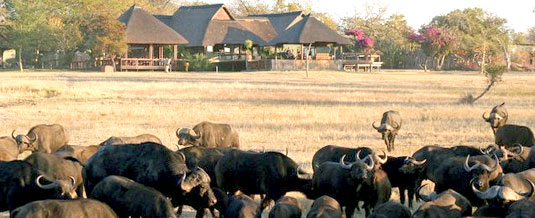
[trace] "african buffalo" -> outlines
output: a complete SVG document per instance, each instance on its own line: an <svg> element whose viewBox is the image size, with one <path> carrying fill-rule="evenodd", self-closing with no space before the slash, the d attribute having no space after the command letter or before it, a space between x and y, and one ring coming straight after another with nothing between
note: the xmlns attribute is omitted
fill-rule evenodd
<svg viewBox="0 0 535 218"><path fill-rule="evenodd" d="M141 135L130 137L119 137L113 136L109 138L103 142L98 145L101 146L112 145L131 144L140 144L146 142L150 142L160 144L162 144L161 140L156 136L151 134L141 134Z"/></svg>
<svg viewBox="0 0 535 218"><path fill-rule="evenodd" d="M225 154L229 152L232 148L212 148L195 146L191 146L179 150L176 152L180 152L185 155L186 159L186 163L187 167L191 169L198 166L199 167L206 171L207 174L212 178L212 182L211 187L217 187L215 168L217 163Z"/></svg>
<svg viewBox="0 0 535 218"><path fill-rule="evenodd" d="M11 214L10 218L97 218L117 218L117 216L113 210L107 205L99 201L88 199L81 199L79 200L48 200L34 201L16 209Z"/></svg>
<svg viewBox="0 0 535 218"><path fill-rule="evenodd" d="M32 201L48 199L71 199L77 196L73 185L73 181L72 177L67 180L53 180L40 172L29 163L26 161L17 160L8 162L0 161L0 188L0 211L9 210L13 210L16 208Z"/></svg>
<svg viewBox="0 0 535 218"><path fill-rule="evenodd" d="M162 217L169 218L176 218L171 202L162 194L154 188L148 187L121 176L108 176L98 183L90 194L90 198L95 199L107 204L116 212L119 217L130 217L158 218Z"/></svg>
<svg viewBox="0 0 535 218"><path fill-rule="evenodd" d="M497 129L495 137L495 144L501 146L510 147L517 143L527 147L531 147L535 146L535 140L534 135L532 131L529 127L525 126L515 125L511 124L507 124Z"/></svg>
<svg viewBox="0 0 535 218"><path fill-rule="evenodd" d="M502 166L504 173L516 173L524 171L535 167L535 147L526 147L519 145L521 144L516 144L516 146L508 148L502 148L496 149L495 153L501 154L506 157L501 159L500 165Z"/></svg>
<svg viewBox="0 0 535 218"><path fill-rule="evenodd" d="M414 213L412 217L415 218L422 218L429 217L446 218L470 216L472 212L472 206L469 200L465 197L454 190L450 189L444 191L439 194L433 193L429 195L424 195L419 192L423 186L420 186L416 192L417 197L426 202L419 207Z"/></svg>
<svg viewBox="0 0 535 218"><path fill-rule="evenodd" d="M535 185L529 180L522 178L517 178L520 180L514 181L516 185L525 186L526 183L530 190L521 193L514 189L518 189L519 188L510 186L509 181L507 186L496 185L484 191L479 191L472 183L472 188L474 193L480 198L486 201L488 204L481 207L474 213L474 215L481 216L494 216L505 217L507 209L511 203L524 199L528 199L533 198L533 194L535 190Z"/></svg>
<svg viewBox="0 0 535 218"><path fill-rule="evenodd" d="M372 123L372 127L382 134L382 138L384 141L386 145L389 152L394 150L395 149L394 144L395 138L397 134L397 133L401 127L402 121L400 114L396 111L391 110L383 113L380 126L376 126L375 123L376 122Z"/></svg>
<svg viewBox="0 0 535 218"><path fill-rule="evenodd" d="M397 202L392 201L388 201L378 206L373 213L369 216L366 218L411 218L411 211L405 206L404 205Z"/></svg>
<svg viewBox="0 0 535 218"><path fill-rule="evenodd" d="M341 157L345 155L347 159L345 161L351 162L355 161L356 154L360 152L360 155L363 157L367 156L371 154L375 164L375 168L380 168L381 164L384 164L387 160L387 155L383 152L382 158L379 154L378 156L371 148L366 147L350 148L334 145L327 145L318 150L313 156L312 163L314 172L323 162L338 162Z"/></svg>
<svg viewBox="0 0 535 218"><path fill-rule="evenodd" d="M501 185L512 189L516 192L521 193L529 192L531 189L531 184L528 182L535 182L535 169L531 169L516 173L507 173L502 176L497 185ZM535 198L530 199L535 201Z"/></svg>
<svg viewBox="0 0 535 218"><path fill-rule="evenodd" d="M177 129L176 134L178 138L178 145L189 145L207 147L230 147L239 148L239 139L238 132L230 127L231 126L227 124L223 124L215 123L205 121L196 125L191 129L187 128L183 128Z"/></svg>
<svg viewBox="0 0 535 218"><path fill-rule="evenodd" d="M228 192L233 193L239 190L248 194L267 194L262 201L259 213L273 200L278 199L283 196L289 191L304 191L301 189L311 182L311 175L303 171L293 160L281 153L277 152L267 152L263 153L249 152L233 149L223 156L218 162L215 169L218 187Z"/></svg>
<svg viewBox="0 0 535 218"><path fill-rule="evenodd" d="M258 213L258 209L260 205L248 196L242 194L230 197L228 201L226 210L224 214L224 218L260 218L261 214Z"/></svg>
<svg viewBox="0 0 535 218"><path fill-rule="evenodd" d="M496 134L496 130L501 127L505 125L506 125L508 117L508 113L504 105L505 103L504 101L502 104L494 106L491 111L489 116L485 117L486 112L483 113L482 117L485 121L489 123L494 134Z"/></svg>
<svg viewBox="0 0 535 218"><path fill-rule="evenodd" d="M69 136L62 126L58 124L54 124L50 125L41 124L35 126L30 129L26 135L20 135L14 136L15 130L13 130L12 134L12 138L16 141L19 148L19 153L27 150L32 151L38 151L46 153L50 153L53 152L62 146L67 144L69 140Z"/></svg>
<svg viewBox="0 0 535 218"><path fill-rule="evenodd" d="M400 200L401 204L405 204L405 191L407 191L408 200L408 204L412 209L412 203L415 196L414 191L418 188L421 183L420 174L419 172L410 172L402 171L401 169L406 162L412 160L406 156L399 157L388 157L387 162L380 167L385 171L387 175L392 187L398 187L400 196Z"/></svg>
<svg viewBox="0 0 535 218"><path fill-rule="evenodd" d="M73 181L77 196L81 197L84 196L84 188L83 183L82 172L83 164L78 160L72 157L62 157L57 155L46 153L39 152L35 152L31 155L24 159L31 164L35 168L46 175L50 178L54 180L60 180Z"/></svg>
<svg viewBox="0 0 535 218"><path fill-rule="evenodd" d="M302 211L301 210L301 206L297 200L297 199L288 196L284 196L278 200L277 201L275 205L272 209L269 214L269 218L301 218Z"/></svg>
<svg viewBox="0 0 535 218"><path fill-rule="evenodd" d="M64 145L54 152L54 154L64 157L68 157L69 156L74 157L84 163L93 155L97 152L100 147L96 145L85 146L75 145Z"/></svg>
<svg viewBox="0 0 535 218"><path fill-rule="evenodd" d="M84 183L88 193L91 193L96 184L109 175L117 175L126 177L144 185L154 188L166 196L170 197L174 206L178 206L192 202L202 202L210 207L215 204L216 200L210 186L210 178L201 168L188 169L185 163L185 157L179 153L174 152L160 144L148 142L148 143L111 146L105 146L99 149L97 153L90 158L86 163L83 171Z"/></svg>
<svg viewBox="0 0 535 218"><path fill-rule="evenodd" d="M0 161L9 161L16 160L18 156L19 152L19 148L15 140L14 140L8 136L2 136L4 137L0 137Z"/></svg>
<svg viewBox="0 0 535 218"><path fill-rule="evenodd" d="M333 198L326 195L323 195L315 200L312 205L311 208L308 213L306 218L342 218L342 210L340 204Z"/></svg>
<svg viewBox="0 0 535 218"><path fill-rule="evenodd" d="M332 197L338 201L342 207L345 207L346 218L352 217L355 209L358 205L359 196L359 192L365 182L366 182L370 185L375 173L374 164L374 160L369 155L362 160L357 157L355 161L347 165L344 161L345 156L342 156L338 162L325 162L318 167L313 176L312 183L313 189L317 195L327 195ZM359 156L358 152L355 156Z"/></svg>
<svg viewBox="0 0 535 218"><path fill-rule="evenodd" d="M358 192L358 198L364 202L363 207L365 210L365 214L366 216L370 215L371 211L381 204L390 200L391 194L391 184L386 173L380 169L375 169L375 171L372 175L372 177L367 180L362 184L362 188Z"/></svg>
<svg viewBox="0 0 535 218"><path fill-rule="evenodd" d="M522 218L535 217L535 203L532 201L525 199L523 199L515 202L509 205L506 213L506 217L504 218Z"/></svg>

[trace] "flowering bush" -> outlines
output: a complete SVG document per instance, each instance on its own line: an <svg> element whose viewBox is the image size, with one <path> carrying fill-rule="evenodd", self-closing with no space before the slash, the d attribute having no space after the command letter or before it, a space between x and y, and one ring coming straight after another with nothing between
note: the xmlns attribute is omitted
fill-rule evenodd
<svg viewBox="0 0 535 218"><path fill-rule="evenodd" d="M367 53L371 53L373 50L374 42L371 38L364 36L364 32L360 30L354 29L356 30L350 30L345 32L345 34L349 36L353 36L355 43L355 50L359 51L363 51Z"/></svg>

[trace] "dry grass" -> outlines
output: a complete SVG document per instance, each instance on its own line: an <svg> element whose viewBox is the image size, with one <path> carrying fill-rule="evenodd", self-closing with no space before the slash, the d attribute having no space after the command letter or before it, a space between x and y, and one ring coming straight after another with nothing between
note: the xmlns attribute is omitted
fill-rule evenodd
<svg viewBox="0 0 535 218"><path fill-rule="evenodd" d="M0 135L9 135L14 128L23 133L34 125L42 123L61 123L71 134L71 144L91 145L99 143L110 136L129 136L144 133L151 133L160 137L165 144L174 149L176 141L175 130L179 127L189 127L204 120L228 123L239 130L243 149L289 150L289 156L310 169L311 157L317 149L328 144L351 146L367 146L377 149L386 149L379 135L371 126L372 121L379 121L383 112L391 109L398 110L403 118L403 124L396 142L396 150L390 155L409 155L425 144L439 144L447 146L462 144L485 146L494 140L489 126L480 118L482 113L489 110L494 105L505 101L510 115L509 122L535 127L535 75L527 73L512 73L503 75L503 80L482 99L474 105L462 105L457 103L467 92L476 94L486 86L486 78L475 72L430 73L416 72L349 73L337 72L312 72L309 78L304 77L304 72L200 73L117 73L43 72L19 73L3 72L0 76Z"/></svg>

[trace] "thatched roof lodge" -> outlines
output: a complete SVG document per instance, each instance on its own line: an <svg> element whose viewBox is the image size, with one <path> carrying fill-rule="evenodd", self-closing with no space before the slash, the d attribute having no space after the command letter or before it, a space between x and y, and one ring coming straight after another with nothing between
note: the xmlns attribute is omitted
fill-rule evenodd
<svg viewBox="0 0 535 218"><path fill-rule="evenodd" d="M174 46L173 60L178 59L176 52L176 46L181 44L192 53L204 53L221 57L230 55L232 60L245 60L243 45L246 40L252 40L254 59L260 59L259 48L268 47L274 48L277 54L277 48L288 49L285 45L298 45L292 49L302 55L294 57L302 59L306 49L303 45L314 45L313 55L319 53L317 47L327 47L328 59L332 59L340 46L350 44L351 42L309 14L305 14L299 11L287 13L253 15L245 17L234 17L223 4L212 4L214 5L190 6L182 6L172 15L153 15L134 5L126 11L118 19L127 25L127 42L129 46L128 58L160 58L167 57L165 46ZM158 53L153 52L157 49Z"/></svg>

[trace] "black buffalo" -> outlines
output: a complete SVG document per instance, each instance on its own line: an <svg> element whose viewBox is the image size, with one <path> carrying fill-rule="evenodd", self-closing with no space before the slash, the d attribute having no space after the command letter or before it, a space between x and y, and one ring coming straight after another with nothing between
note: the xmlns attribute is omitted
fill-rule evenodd
<svg viewBox="0 0 535 218"><path fill-rule="evenodd" d="M96 184L109 175L118 175L126 177L144 185L155 188L166 196L171 198L174 206L179 206L185 204L203 202L205 205L212 206L217 202L210 187L210 178L202 169L198 168L191 170L187 168L184 157L179 153L174 152L162 145L148 142L148 143L126 145L108 146L103 147L86 162L83 172L84 179L84 183L88 193L90 193Z"/></svg>
<svg viewBox="0 0 535 218"><path fill-rule="evenodd" d="M151 142L159 144L162 144L161 140L156 136L151 134L142 134L137 136L129 137L119 137L113 136L109 138L103 142L98 145L103 146L110 145L131 144L140 144L146 142Z"/></svg>
<svg viewBox="0 0 535 218"><path fill-rule="evenodd" d="M413 208L412 207L415 196L414 191L421 185L420 172L409 172L401 170L407 161L412 161L417 162L414 164L424 164L411 159L405 155L400 157L389 157L386 163L381 166L382 170L384 170L388 176L390 182L392 187L398 187L399 191L400 199L401 204L405 204L405 191L407 191L408 203L409 207Z"/></svg>
<svg viewBox="0 0 535 218"><path fill-rule="evenodd" d="M402 120L400 114L396 111L391 110L383 113L380 126L376 126L375 123L376 122L372 123L372 127L382 134L382 138L384 141L386 145L389 152L394 150L395 148L394 146L395 138L402 124Z"/></svg>
<svg viewBox="0 0 535 218"><path fill-rule="evenodd" d="M54 152L54 154L64 157L70 157L68 156L74 157L84 163L93 155L97 152L100 147L96 145L85 146L75 145L64 145Z"/></svg>
<svg viewBox="0 0 535 218"><path fill-rule="evenodd" d="M369 216L366 218L411 218L411 211L405 206L404 205L397 202L392 201L388 201L378 206L373 213Z"/></svg>
<svg viewBox="0 0 535 218"><path fill-rule="evenodd" d="M26 161L17 160L8 162L0 161L0 188L0 211L13 210L16 208L32 201L48 199L71 199L77 196L71 179L65 180L52 180L40 172L29 163Z"/></svg>
<svg viewBox="0 0 535 218"><path fill-rule="evenodd" d="M373 157L372 159L369 155L363 160L358 158L353 162L347 165L344 161L345 155L337 162L325 162L318 167L313 176L312 183L313 189L316 195L327 195L333 197L341 206L345 208L346 217L351 218L358 205L359 193L364 183L368 181L370 185L375 173Z"/></svg>
<svg viewBox="0 0 535 218"><path fill-rule="evenodd" d="M374 173L373 173L371 178L364 180L362 187L359 191L358 195L359 199L364 202L363 207L364 207L366 216L370 215L370 214L375 208L381 204L390 200L391 194L391 184L386 173L380 169L375 169Z"/></svg>
<svg viewBox="0 0 535 218"><path fill-rule="evenodd" d="M207 147L230 147L239 148L239 136L236 130L232 129L229 124L224 124L214 123L205 121L196 125L191 129L187 128L183 128L177 129L176 134L178 138L178 145L189 145Z"/></svg>
<svg viewBox="0 0 535 218"><path fill-rule="evenodd" d="M506 125L508 117L508 113L504 105L505 103L504 101L502 104L494 106L491 111L489 116L487 117L485 116L486 112L483 113L482 117L485 121L489 123L494 134L496 134L496 130L501 127L505 125Z"/></svg>
<svg viewBox="0 0 535 218"><path fill-rule="evenodd" d="M497 129L495 137L495 144L502 146L509 147L513 146L517 143L527 147L531 147L535 146L535 139L534 135L532 131L529 127L525 126L515 125L511 124L507 124Z"/></svg>
<svg viewBox="0 0 535 218"><path fill-rule="evenodd" d="M454 190L450 189L444 191L439 194L433 193L429 195L424 195L419 192L423 185L416 190L417 197L426 202L419 207L414 213L412 217L415 218L422 218L431 217L444 218L459 217L470 216L472 212L472 206L469 200L465 197Z"/></svg>
<svg viewBox="0 0 535 218"><path fill-rule="evenodd" d="M212 188L217 186L215 170L216 165L219 160L227 153L232 149L230 148L212 148L195 146L191 146L186 148L181 149L178 151L185 155L186 159L186 164L188 168L192 169L196 167L199 167L205 170L208 175L212 178Z"/></svg>
<svg viewBox="0 0 535 218"><path fill-rule="evenodd" d="M46 153L36 152L24 159L29 163L35 168L46 175L51 179L56 180L72 181L78 197L83 197L85 192L84 191L82 172L83 164L78 160L72 157L62 157L57 155Z"/></svg>
<svg viewBox="0 0 535 218"><path fill-rule="evenodd" d="M223 218L261 218L261 213L257 209L261 206L247 195L240 194L240 195L230 197L227 203L226 212L225 210Z"/></svg>
<svg viewBox="0 0 535 218"><path fill-rule="evenodd" d="M11 215L11 218L97 218L117 218L117 216L113 210L107 205L99 201L88 199L83 199L79 200L47 200L35 201L27 204L14 210Z"/></svg>
<svg viewBox="0 0 535 218"><path fill-rule="evenodd" d="M14 135L15 129L12 133L12 138L16 141L19 147L19 151L22 152L27 150L32 151L38 151L46 153L50 153L53 152L62 146L67 144L69 140L69 136L62 126L58 124L54 124L50 125L41 124L35 126L30 129L26 135Z"/></svg>
<svg viewBox="0 0 535 218"><path fill-rule="evenodd" d="M154 188L148 187L121 176L108 176L98 183L90 194L90 198L98 200L107 204L117 213L119 217L130 217L158 218L162 217L169 218L176 218L171 202L162 194Z"/></svg>
<svg viewBox="0 0 535 218"><path fill-rule="evenodd" d="M333 198L326 195L325 195L316 199L313 203L306 217L309 218L342 218L342 210L340 204Z"/></svg>
<svg viewBox="0 0 535 218"><path fill-rule="evenodd" d="M237 150L231 150L220 159L216 166L216 175L218 187L228 192L233 193L239 190L248 194L264 194L266 195L262 202L260 209L260 213L273 200L278 199L283 196L289 191L302 191L305 186L310 183L310 179L311 175L305 172L290 158L278 152L267 152L263 153L249 152Z"/></svg>
<svg viewBox="0 0 535 218"><path fill-rule="evenodd" d="M2 136L4 137L0 137L0 161L9 161L16 160L20 152L19 151L19 147L17 144L17 142L8 136Z"/></svg>
<svg viewBox="0 0 535 218"><path fill-rule="evenodd" d="M502 157L505 153L505 157L501 159L500 165L502 166L504 173L516 173L524 171L535 167L535 147L525 147L518 144L514 147L506 148L502 148L496 149L496 153L502 153Z"/></svg>
<svg viewBox="0 0 535 218"><path fill-rule="evenodd" d="M301 218L302 211L301 210L301 206L297 200L297 199L288 196L284 196L276 202L275 206L272 209L269 214L269 218Z"/></svg>
<svg viewBox="0 0 535 218"><path fill-rule="evenodd" d="M366 157L364 156L372 155L373 160L374 158L375 167L378 168L387 161L387 155L383 153L382 157L378 155L370 148L366 147L350 148L334 145L327 145L318 150L313 156L312 163L314 171L324 162L338 162L342 156L346 157L345 161L352 162L356 161L356 154L359 153L361 157Z"/></svg>
<svg viewBox="0 0 535 218"><path fill-rule="evenodd" d="M506 213L506 218L520 218L535 217L535 203L532 201L526 199L522 199L524 200L517 201L509 205L509 206Z"/></svg>

